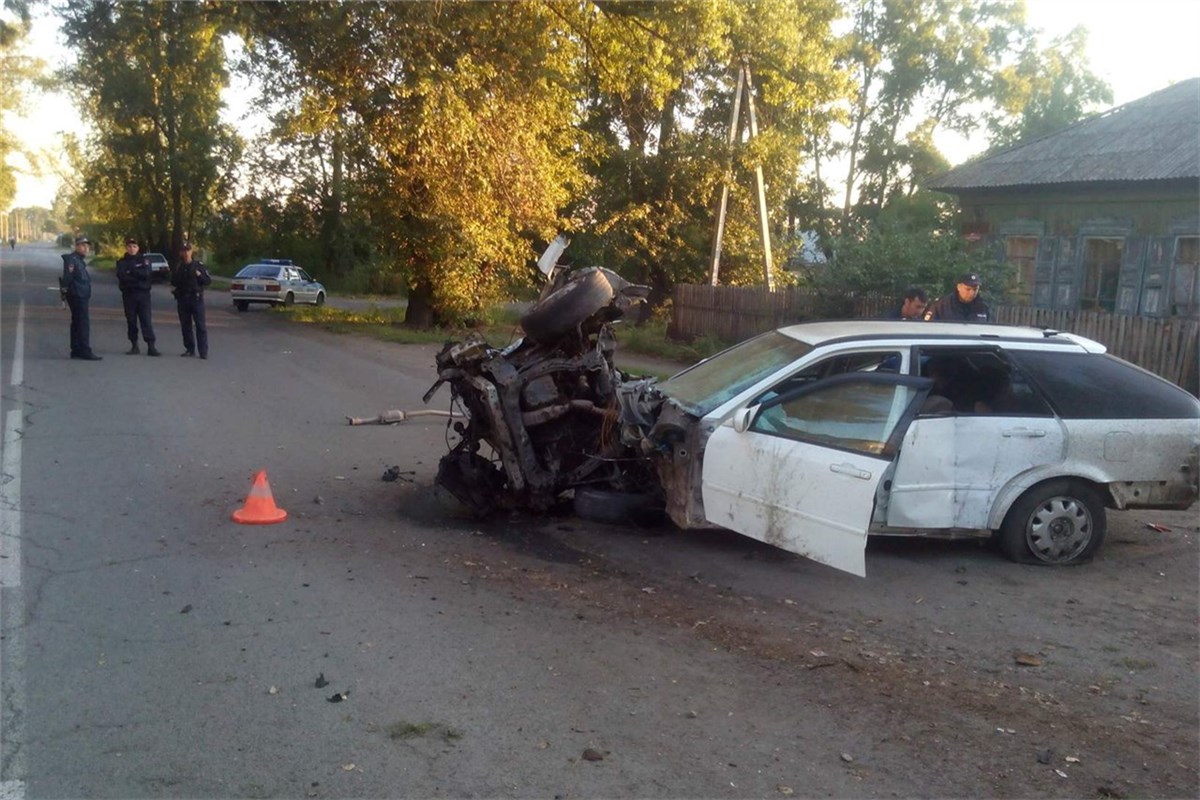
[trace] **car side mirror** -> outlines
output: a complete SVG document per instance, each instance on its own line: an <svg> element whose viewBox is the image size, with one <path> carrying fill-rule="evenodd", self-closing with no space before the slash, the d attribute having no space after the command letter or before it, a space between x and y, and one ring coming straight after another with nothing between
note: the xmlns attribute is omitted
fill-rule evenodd
<svg viewBox="0 0 1200 800"><path fill-rule="evenodd" d="M732 426L737 433L744 433L749 429L758 410L759 406L755 405L747 408L739 409L734 415L732 419Z"/></svg>

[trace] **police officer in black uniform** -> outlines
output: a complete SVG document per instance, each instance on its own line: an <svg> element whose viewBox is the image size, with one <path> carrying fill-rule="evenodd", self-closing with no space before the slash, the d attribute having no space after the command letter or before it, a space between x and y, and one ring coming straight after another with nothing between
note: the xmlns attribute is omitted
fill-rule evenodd
<svg viewBox="0 0 1200 800"><path fill-rule="evenodd" d="M126 242L126 254L116 262L116 274L122 297L127 326L127 334L132 346L126 354L130 355L139 354L138 335L139 321L141 328L141 334L148 347L147 356L159 356L160 352L155 347L155 335L151 320L151 303L152 269L148 259L139 253L139 245L136 239L128 238Z"/></svg>
<svg viewBox="0 0 1200 800"><path fill-rule="evenodd" d="M81 236L75 239L73 253L62 254L63 270L60 280L60 294L71 310L70 341L70 357L74 359L94 361L102 360L101 356L95 354L90 347L90 331L89 308L91 293L91 282L87 269L86 256L90 242L86 236Z"/></svg>
<svg viewBox="0 0 1200 800"><path fill-rule="evenodd" d="M198 352L200 359L206 359L208 354L208 344L203 293L205 287L211 283L211 278L205 266L200 262L192 259L192 249L190 243L184 243L181 249L181 260L172 277L185 350L180 356L193 358Z"/></svg>
<svg viewBox="0 0 1200 800"><path fill-rule="evenodd" d="M973 273L965 273L958 278L955 291L944 296L926 310L924 317L926 321L934 320L960 322L990 322L990 308L979 296L981 284L980 275Z"/></svg>

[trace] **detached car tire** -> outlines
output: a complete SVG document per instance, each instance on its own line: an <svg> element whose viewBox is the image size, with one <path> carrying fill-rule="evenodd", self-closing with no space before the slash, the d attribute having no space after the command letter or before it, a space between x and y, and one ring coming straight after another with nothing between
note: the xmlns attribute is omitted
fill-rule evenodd
<svg viewBox="0 0 1200 800"><path fill-rule="evenodd" d="M635 493L586 488L574 490L574 513L582 519L613 525L632 525L646 527L656 525L662 521L664 513L664 505L662 497L655 493Z"/></svg>
<svg viewBox="0 0 1200 800"><path fill-rule="evenodd" d="M1083 563L1090 560L1105 538L1106 532L1105 506L1099 491L1079 480L1057 479L1035 486L1022 495L1010 509L1000 530L998 542L1005 555L1015 562L1048 566L1063 566Z"/></svg>
<svg viewBox="0 0 1200 800"><path fill-rule="evenodd" d="M583 322L610 303L616 295L612 285L601 271L597 269L583 272L533 306L519 321L528 339L540 344L550 344L576 329Z"/></svg>

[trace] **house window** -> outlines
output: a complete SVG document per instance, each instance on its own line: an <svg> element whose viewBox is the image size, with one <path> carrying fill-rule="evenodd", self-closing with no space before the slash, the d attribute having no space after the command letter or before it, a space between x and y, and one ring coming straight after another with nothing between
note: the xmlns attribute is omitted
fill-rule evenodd
<svg viewBox="0 0 1200 800"><path fill-rule="evenodd" d="M1125 240L1116 238L1089 238L1085 240L1083 256L1083 284L1080 299L1080 308L1084 310L1100 310L1113 311L1115 306L1120 268Z"/></svg>
<svg viewBox="0 0 1200 800"><path fill-rule="evenodd" d="M1015 275L1011 293L1013 300L1020 305L1031 305L1034 285L1038 238L1027 236L1007 236L1006 241L1006 260L1015 267Z"/></svg>
<svg viewBox="0 0 1200 800"><path fill-rule="evenodd" d="M1194 316L1200 312L1200 236L1178 237L1175 252L1175 256L1172 268L1172 314Z"/></svg>

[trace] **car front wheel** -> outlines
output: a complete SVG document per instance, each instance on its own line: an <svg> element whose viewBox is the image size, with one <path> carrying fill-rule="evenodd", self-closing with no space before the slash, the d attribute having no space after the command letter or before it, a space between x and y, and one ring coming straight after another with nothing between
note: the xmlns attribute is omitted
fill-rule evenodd
<svg viewBox="0 0 1200 800"><path fill-rule="evenodd" d="M316 298L315 305L319 307L323 306L325 303L325 293L318 293Z"/></svg>
<svg viewBox="0 0 1200 800"><path fill-rule="evenodd" d="M1010 509L1000 530L999 543L1006 556L1015 562L1054 566L1078 564L1090 560L1103 541L1106 533L1105 507L1099 492L1091 486L1079 480L1060 479L1046 482L1028 490Z"/></svg>

